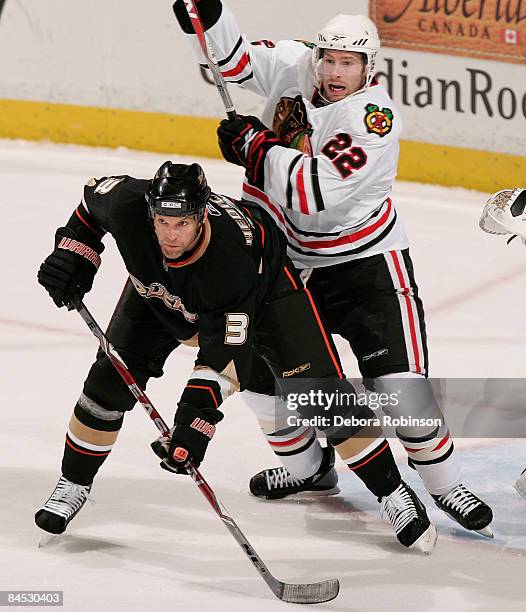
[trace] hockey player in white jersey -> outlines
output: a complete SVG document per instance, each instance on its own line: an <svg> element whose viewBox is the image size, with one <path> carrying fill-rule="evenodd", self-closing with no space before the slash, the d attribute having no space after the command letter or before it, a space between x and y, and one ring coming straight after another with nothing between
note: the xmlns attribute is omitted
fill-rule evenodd
<svg viewBox="0 0 526 612"><path fill-rule="evenodd" d="M317 300L329 330L349 340L367 387L380 393L404 387L404 400L398 411L392 407L389 416L438 417L442 424L437 427L397 427L397 434L408 453L410 465L416 469L438 506L465 528L490 535L491 509L461 483L450 434L427 383L427 349L423 307L416 284L405 231L390 194L396 174L402 125L400 114L384 87L374 79L375 58L381 43L374 22L362 15L337 15L319 31L316 44L299 41L260 41L251 45L240 31L229 8L219 0L200 0L197 6L210 45L214 50L223 78L263 96L267 101L260 120L251 116L222 121L218 131L220 147L226 160L246 168L242 196L267 210L288 238L290 255L303 274L306 285ZM249 486L253 494L272 499L302 492L319 493L334 486L336 475L334 469L321 473L326 453L312 433L292 429L275 431L270 399L253 394L249 401L274 452L279 455L284 467L265 470L253 477ZM374 441L364 454L354 455L351 448L335 448L352 471L381 451ZM182 1L174 3L174 12L204 66L205 61ZM392 523L398 512L414 511L403 497L385 512Z"/></svg>
<svg viewBox="0 0 526 612"><path fill-rule="evenodd" d="M490 197L484 206L479 223L480 228L487 233L499 235L506 235L510 236L508 242L518 236L526 246L526 190L522 188L515 188L498 191ZM515 484L515 488L520 495L526 498L526 470L525 468Z"/></svg>

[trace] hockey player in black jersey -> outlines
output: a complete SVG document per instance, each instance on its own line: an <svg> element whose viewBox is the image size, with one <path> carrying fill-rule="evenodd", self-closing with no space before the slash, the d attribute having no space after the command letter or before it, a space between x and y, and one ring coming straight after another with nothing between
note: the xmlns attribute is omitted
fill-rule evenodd
<svg viewBox="0 0 526 612"><path fill-rule="evenodd" d="M277 379L285 375L298 385L307 375L325 389L354 395L353 387L344 379L335 347L324 329L312 299L287 256L285 240L268 215L257 207L211 193L200 165L164 163L151 181L120 176L88 181L82 202L64 227L57 229L54 250L41 266L37 277L59 307L67 305L74 296L83 297L91 288L103 248L101 239L106 232L113 236L130 276L111 320L107 335L142 388L151 377L160 377L166 357L182 342L198 338L199 354L179 401L170 435L159 438L156 447L164 449L162 467L182 474L187 457L200 464L217 425L223 418L222 402L236 390L247 388L257 390L258 380L249 380L253 353L265 360ZM104 353L99 351L74 410L67 432L60 479L51 496L34 517L38 526L51 533L62 533L89 497L94 477L114 445L126 411L133 408L135 401ZM402 482L387 441L374 455L369 452L371 441L382 435L378 427L340 429L332 426L325 430L329 444L324 454L323 471L330 474L335 457L331 446L351 448L363 455L362 465L354 470L386 511L401 544L431 552L437 534L416 494ZM357 405L344 412L368 419L374 416L369 408ZM300 410L302 416L314 416L312 404ZM329 490L335 484L327 481L316 484ZM310 426L303 433L315 441ZM284 418L277 407L275 419Z"/></svg>

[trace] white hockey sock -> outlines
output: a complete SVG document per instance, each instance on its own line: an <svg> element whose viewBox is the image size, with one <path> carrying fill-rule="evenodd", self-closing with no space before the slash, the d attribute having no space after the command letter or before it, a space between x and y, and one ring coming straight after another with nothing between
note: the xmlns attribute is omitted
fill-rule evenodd
<svg viewBox="0 0 526 612"><path fill-rule="evenodd" d="M274 452L287 469L295 478L304 479L314 475L317 471L321 463L323 455L322 447L316 436L316 431L311 427L290 427L287 422L287 414L281 414L281 406L274 396L269 396L248 391L244 391L241 395L241 399L254 413L258 419L262 431Z"/></svg>
<svg viewBox="0 0 526 612"><path fill-rule="evenodd" d="M449 492L460 483L460 472L454 454L454 446L442 413L436 401L430 381L422 376L409 372L384 375L375 379L375 391L380 392L395 393L399 399L399 403L385 407L384 411L391 417L408 417L420 419L432 419L437 422L438 426L416 425L400 426L396 428L396 433L407 452L410 462L417 470L427 490L433 495L443 495Z"/></svg>
<svg viewBox="0 0 526 612"><path fill-rule="evenodd" d="M433 495L445 495L460 483L460 470L454 452L454 445L447 428L443 427L433 440L426 440L425 442L402 440L411 462L418 472L427 490Z"/></svg>
<svg viewBox="0 0 526 612"><path fill-rule="evenodd" d="M284 432L277 432L273 434L265 434L266 438L274 452L289 472L296 478L304 479L313 476L318 470L321 464L323 456L322 448L316 437L315 429L309 428L290 429Z"/></svg>

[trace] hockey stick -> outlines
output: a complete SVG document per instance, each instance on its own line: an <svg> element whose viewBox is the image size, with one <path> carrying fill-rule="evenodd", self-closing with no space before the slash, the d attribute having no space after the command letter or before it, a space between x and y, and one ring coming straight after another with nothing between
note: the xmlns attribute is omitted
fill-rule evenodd
<svg viewBox="0 0 526 612"><path fill-rule="evenodd" d="M327 602L335 598L339 591L339 582L336 578L316 583L298 584L286 583L277 579L272 575L263 561L255 551L233 519L228 515L226 510L197 468L192 462L188 461L185 466L189 474L214 510L253 564L260 575L265 581L276 597L285 602L306 604ZM100 346L126 384L133 395L141 404L162 435L169 435L170 429L138 384L135 379L81 299L75 298L70 301L99 342Z"/></svg>
<svg viewBox="0 0 526 612"><path fill-rule="evenodd" d="M228 91L226 82L221 74L214 51L210 44L206 41L206 35L194 0L184 0L184 5L202 50L206 58L208 66L213 76L216 87L224 104L228 119L236 119L236 114L235 107Z"/></svg>
<svg viewBox="0 0 526 612"><path fill-rule="evenodd" d="M6 2L6 0L0 0L0 17L1 15L3 10Z"/></svg>

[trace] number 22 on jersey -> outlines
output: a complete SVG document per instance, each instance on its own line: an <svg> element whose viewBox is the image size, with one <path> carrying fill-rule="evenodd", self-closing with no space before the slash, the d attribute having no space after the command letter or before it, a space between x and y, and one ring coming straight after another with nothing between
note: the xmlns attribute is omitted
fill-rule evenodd
<svg viewBox="0 0 526 612"><path fill-rule="evenodd" d="M322 148L321 152L328 157L344 179L352 175L353 171L361 168L367 163L367 156L364 150L360 147L356 146L352 146L352 139L350 135L345 133L339 133Z"/></svg>

